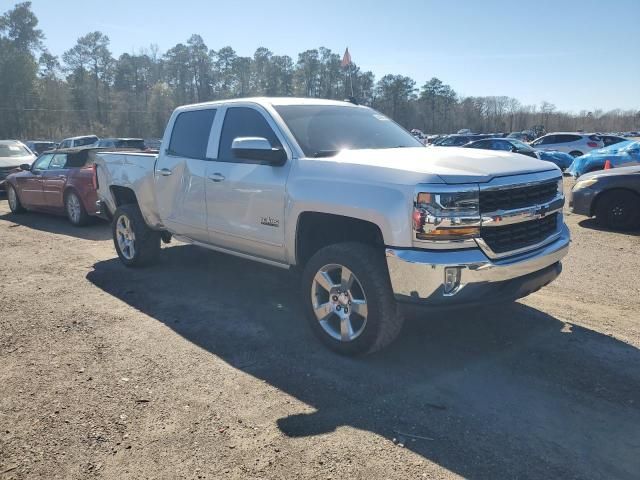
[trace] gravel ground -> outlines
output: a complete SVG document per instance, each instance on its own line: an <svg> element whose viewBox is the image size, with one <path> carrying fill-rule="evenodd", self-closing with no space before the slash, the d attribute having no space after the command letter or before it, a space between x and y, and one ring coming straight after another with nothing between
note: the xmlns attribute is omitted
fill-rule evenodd
<svg viewBox="0 0 640 480"><path fill-rule="evenodd" d="M361 359L340 358L321 347L301 319L296 280L290 273L182 244L165 247L160 264L144 270L127 270L117 261L106 223L77 229L61 218L37 214L11 215L5 199L0 199L0 454L0 478L117 478L334 478L639 478L640 462L640 235L598 231L589 219L567 216L574 240L561 277L545 289L509 307L424 315L409 320L400 339L385 352Z"/></svg>

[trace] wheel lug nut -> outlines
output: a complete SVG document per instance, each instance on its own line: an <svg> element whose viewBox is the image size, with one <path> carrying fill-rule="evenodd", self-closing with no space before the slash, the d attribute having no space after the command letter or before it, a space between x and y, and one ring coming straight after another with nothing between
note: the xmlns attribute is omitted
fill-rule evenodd
<svg viewBox="0 0 640 480"><path fill-rule="evenodd" d="M338 298L335 294L332 298L332 299L334 302L338 301Z"/></svg>
<svg viewBox="0 0 640 480"><path fill-rule="evenodd" d="M346 314L350 311L349 310L346 306L344 309L344 313Z"/></svg>
<svg viewBox="0 0 640 480"><path fill-rule="evenodd" d="M337 312L338 311L340 311L342 307L339 305L336 307Z"/></svg>

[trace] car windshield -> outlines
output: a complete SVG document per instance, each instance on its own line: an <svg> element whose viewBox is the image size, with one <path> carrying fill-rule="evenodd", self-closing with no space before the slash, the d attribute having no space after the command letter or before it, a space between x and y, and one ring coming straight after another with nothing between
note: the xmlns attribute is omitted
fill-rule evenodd
<svg viewBox="0 0 640 480"><path fill-rule="evenodd" d="M441 142L438 144L441 146L458 146L463 145L469 141L469 137L459 136L451 136L446 138Z"/></svg>
<svg viewBox="0 0 640 480"><path fill-rule="evenodd" d="M328 105L289 105L275 107L307 157L333 156L343 149L359 150L364 149L382 149L400 147L425 147L408 132L385 116L369 108L359 107Z"/></svg>
<svg viewBox="0 0 640 480"><path fill-rule="evenodd" d="M31 154L26 148L18 144L0 144L0 158L4 158L17 157L27 156Z"/></svg>
<svg viewBox="0 0 640 480"><path fill-rule="evenodd" d="M120 139L115 141L116 148L126 148L145 149L145 145L143 139Z"/></svg>
<svg viewBox="0 0 640 480"><path fill-rule="evenodd" d="M533 150L533 148L531 146L521 141L513 139L509 139L510 143L522 150L528 150L526 151Z"/></svg>
<svg viewBox="0 0 640 480"><path fill-rule="evenodd" d="M83 137L85 138L80 138L75 140L75 146L82 146L91 145L97 142L97 137Z"/></svg>

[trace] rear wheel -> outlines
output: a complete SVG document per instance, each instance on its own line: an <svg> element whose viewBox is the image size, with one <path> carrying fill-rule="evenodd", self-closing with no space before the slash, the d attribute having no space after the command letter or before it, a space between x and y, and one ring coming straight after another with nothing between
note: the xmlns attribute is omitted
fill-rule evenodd
<svg viewBox="0 0 640 480"><path fill-rule="evenodd" d="M123 264L129 267L137 267L151 264L156 261L161 249L161 237L160 232L150 229L147 225L137 205L133 204L129 204L118 207L114 215L112 225L112 229L114 244L119 257Z"/></svg>
<svg viewBox="0 0 640 480"><path fill-rule="evenodd" d="M598 200L595 210L596 220L600 225L616 230L627 230L640 227L640 198L634 193L627 191L620 190L606 193Z"/></svg>
<svg viewBox="0 0 640 480"><path fill-rule="evenodd" d="M6 186L6 190L9 206L12 213L17 214L22 213L26 211L22 205L15 189L11 184L7 183Z"/></svg>
<svg viewBox="0 0 640 480"><path fill-rule="evenodd" d="M569 153L571 156L575 158L583 155L583 153L579 151L573 151Z"/></svg>
<svg viewBox="0 0 640 480"><path fill-rule="evenodd" d="M403 317L393 296L384 258L379 251L368 245L356 243L340 243L323 248L312 257L305 267L303 275L303 295L307 304L307 317L313 331L326 346L341 354L354 355L374 352L383 348L392 342L400 332L403 322Z"/></svg>
<svg viewBox="0 0 640 480"><path fill-rule="evenodd" d="M85 226L89 221L89 216L85 209L79 196L75 192L71 191L65 195L65 209L69 222L76 226Z"/></svg>

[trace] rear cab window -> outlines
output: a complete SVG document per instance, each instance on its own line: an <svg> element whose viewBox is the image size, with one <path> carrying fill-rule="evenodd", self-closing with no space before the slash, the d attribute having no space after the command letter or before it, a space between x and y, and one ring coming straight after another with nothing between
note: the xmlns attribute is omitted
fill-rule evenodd
<svg viewBox="0 0 640 480"><path fill-rule="evenodd" d="M203 109L182 112L178 115L174 123L168 150L169 155L205 160L206 158L207 148L212 125L216 114L216 109Z"/></svg>

